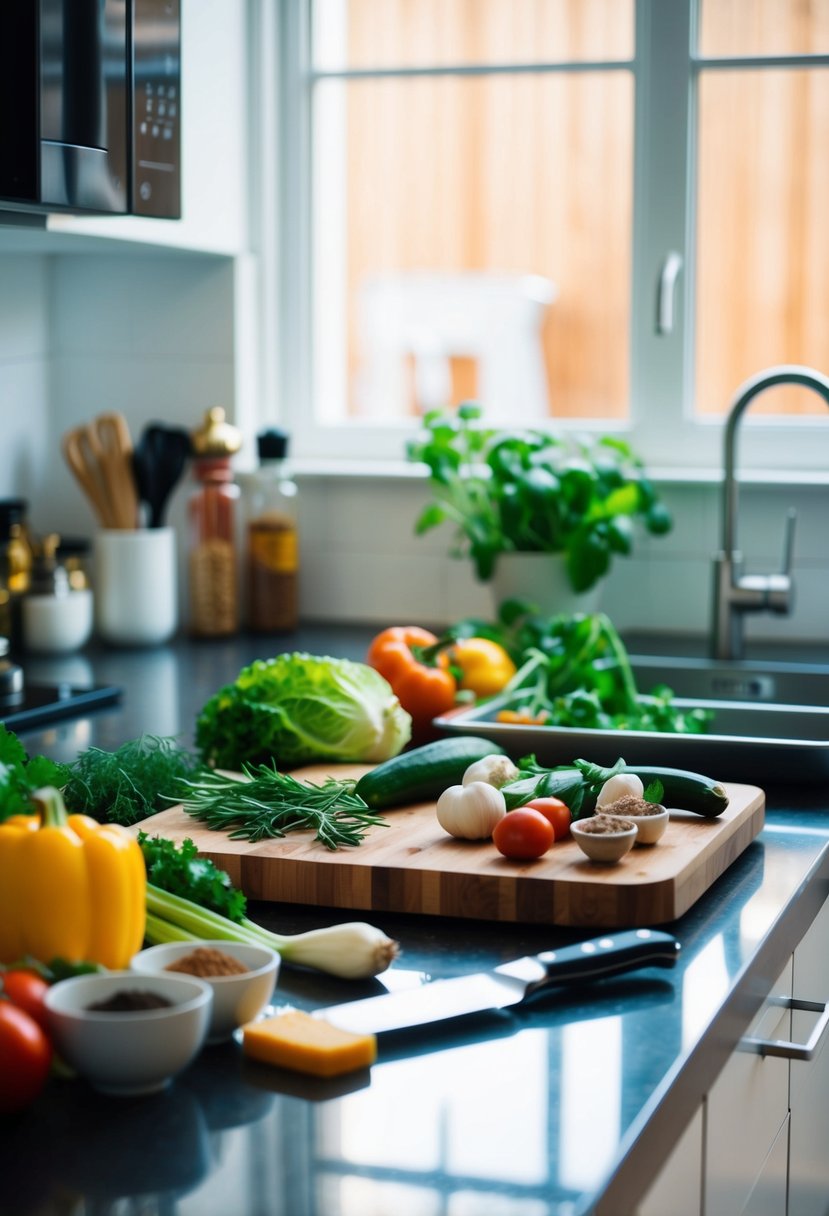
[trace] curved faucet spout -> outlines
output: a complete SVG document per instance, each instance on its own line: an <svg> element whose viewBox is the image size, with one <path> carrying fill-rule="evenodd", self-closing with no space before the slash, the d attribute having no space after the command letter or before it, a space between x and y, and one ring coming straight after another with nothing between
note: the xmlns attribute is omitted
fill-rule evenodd
<svg viewBox="0 0 829 1216"><path fill-rule="evenodd" d="M768 389L781 384L801 385L818 393L829 407L829 378L816 370L801 365L791 364L770 367L744 382L737 391L729 409L725 428L722 527L722 549L715 559L714 607L712 629L712 650L715 657L733 659L742 657L742 617L749 611L790 612L792 588L790 574L793 545L794 511L789 512L784 553L783 570L778 574L743 576L740 572L742 560L737 544L738 486L736 472L736 439L738 425L745 411L757 396Z"/></svg>

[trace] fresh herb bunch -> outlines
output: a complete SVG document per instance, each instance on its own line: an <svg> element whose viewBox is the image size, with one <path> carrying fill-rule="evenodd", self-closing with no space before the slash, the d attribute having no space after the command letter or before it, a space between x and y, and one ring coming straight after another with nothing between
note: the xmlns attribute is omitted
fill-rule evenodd
<svg viewBox="0 0 829 1216"><path fill-rule="evenodd" d="M670 530L673 521L645 473L642 462L625 441L608 436L596 438L554 434L538 430L502 431L485 427L479 405L470 402L454 410L429 412L424 418L424 433L407 445L407 458L428 465L434 500L423 510L414 527L418 536L447 521L456 527L453 556L470 556L480 580L490 579L500 553L521 552L559 553L565 555L569 579L575 591L586 592L608 572L613 558L631 553L634 537L634 520L641 519L647 531L657 536Z"/></svg>
<svg viewBox="0 0 829 1216"><path fill-rule="evenodd" d="M280 838L290 831L314 828L316 838L329 849L360 844L371 826L384 823L383 818L373 813L363 799L354 793L355 782L328 778L321 784L303 782L280 771L272 764L242 765L242 776L223 775L213 770L206 770L194 779L184 782L183 809L215 830L229 830L229 838L256 841L269 838Z"/></svg>
<svg viewBox="0 0 829 1216"><path fill-rule="evenodd" d="M245 918L247 902L243 893L234 887L228 874L208 859L199 857L195 843L189 837L177 845L172 841L140 831L137 838L145 860L148 881L161 890L187 899L236 923L241 923Z"/></svg>
<svg viewBox="0 0 829 1216"><path fill-rule="evenodd" d="M159 811L180 800L178 783L196 772L200 765L198 758L178 743L175 738L145 734L125 743L111 753L94 746L81 753L69 768L69 775L64 794L66 803L75 812L87 814L102 822L112 822L129 826Z"/></svg>
<svg viewBox="0 0 829 1216"><path fill-rule="evenodd" d="M546 725L598 729L631 729L675 733L703 734L714 716L712 711L699 708L686 709L675 706L673 691L663 684L644 694L638 689L627 651L609 617L604 614L563 614L551 617L535 614L526 602L511 599L500 606L498 621L492 623L470 617L456 624L451 631L455 636L485 636L503 645L519 668L504 689L510 709L519 710L530 718L544 717Z"/></svg>
<svg viewBox="0 0 829 1216"><path fill-rule="evenodd" d="M30 798L32 792L40 787L51 786L59 788L65 784L69 771L67 766L52 761L42 756L30 757L17 736L0 723L0 823L12 815L30 813L32 809Z"/></svg>

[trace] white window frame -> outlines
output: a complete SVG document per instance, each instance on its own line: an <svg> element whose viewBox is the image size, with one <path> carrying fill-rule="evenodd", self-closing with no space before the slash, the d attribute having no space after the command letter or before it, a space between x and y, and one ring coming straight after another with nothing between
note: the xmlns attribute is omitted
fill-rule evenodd
<svg viewBox="0 0 829 1216"><path fill-rule="evenodd" d="M295 456L335 468L358 462L385 466L404 460L405 440L417 426L411 419L383 424L350 420L340 425L321 424L315 419L312 378L313 267L312 246L312 90L317 79L453 74L480 75L495 71L581 71L601 69L632 71L635 85L635 129L629 423L551 420L551 428L591 429L628 438L655 473L672 471L690 479L717 476L722 465L722 419L693 417L693 319L695 114L696 80L701 69L829 65L829 55L705 59L694 54L698 0L636 0L635 56L631 61L478 66L432 69L313 71L311 64L311 0L286 0L278 6L278 21L263 15L270 7L267 0L260 0L253 31L253 47L262 79L276 79L277 124L261 123L265 139L277 138L277 158L263 145L261 163L274 162L273 179L265 175L263 220L280 233L275 251L263 261L263 294L279 338L271 345L265 332L262 382L276 417L291 427ZM829 414L782 420L768 415L747 417L741 425L740 469L798 480L829 477ZM669 254L680 268L672 294L661 298L673 307L671 332L658 332L659 285Z"/></svg>

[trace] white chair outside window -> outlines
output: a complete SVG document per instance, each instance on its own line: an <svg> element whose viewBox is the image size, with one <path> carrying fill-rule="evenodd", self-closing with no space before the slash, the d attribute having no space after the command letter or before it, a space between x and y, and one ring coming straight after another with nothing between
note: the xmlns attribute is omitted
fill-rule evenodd
<svg viewBox="0 0 829 1216"><path fill-rule="evenodd" d="M476 363L477 381L476 399L484 407L487 420L495 424L541 421L551 415L541 329L548 309L558 292L551 280L537 275L503 275L480 272L441 274L414 272L370 277L361 284L358 300L358 337L360 348L360 369L356 385L356 406L359 417L399 418L412 412L412 394L417 413L446 406L452 398L451 358L471 358Z"/></svg>

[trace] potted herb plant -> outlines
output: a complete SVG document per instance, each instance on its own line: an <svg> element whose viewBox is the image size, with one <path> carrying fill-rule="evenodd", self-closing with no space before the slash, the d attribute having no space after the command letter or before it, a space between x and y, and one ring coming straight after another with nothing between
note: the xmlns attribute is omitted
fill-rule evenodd
<svg viewBox="0 0 829 1216"><path fill-rule="evenodd" d="M481 581L492 581L497 603L517 595L536 602L542 610L558 611L595 611L595 602L572 600L572 596L596 595L615 557L631 553L637 520L654 536L668 532L673 521L646 475L642 462L625 441L608 436L590 437L560 434L534 429L508 431L486 427L481 407L471 402L454 409L431 412L424 416L422 433L407 445L407 458L428 466L432 498L414 525L418 536L445 522L455 526L452 556L469 556ZM513 566L528 560L538 569L534 577L523 571L510 581Z"/></svg>

